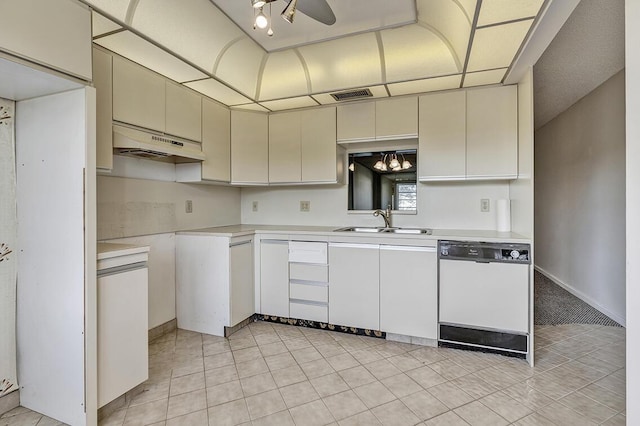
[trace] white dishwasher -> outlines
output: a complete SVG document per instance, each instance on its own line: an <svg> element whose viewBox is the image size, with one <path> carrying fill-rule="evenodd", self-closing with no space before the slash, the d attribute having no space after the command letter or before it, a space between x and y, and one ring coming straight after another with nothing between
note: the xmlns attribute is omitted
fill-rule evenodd
<svg viewBox="0 0 640 426"><path fill-rule="evenodd" d="M439 342L453 346L472 347L511 353L517 356L527 355L529 348L529 302L530 246L526 244L468 242L456 241L439 241Z"/></svg>

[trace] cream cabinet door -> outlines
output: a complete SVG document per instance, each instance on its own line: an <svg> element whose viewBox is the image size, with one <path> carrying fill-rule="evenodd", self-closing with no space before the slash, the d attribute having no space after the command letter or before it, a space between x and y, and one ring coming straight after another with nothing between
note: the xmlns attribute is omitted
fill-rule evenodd
<svg viewBox="0 0 640 426"><path fill-rule="evenodd" d="M263 113L242 111L231 111L231 181L235 184L268 184L268 115Z"/></svg>
<svg viewBox="0 0 640 426"><path fill-rule="evenodd" d="M418 101L417 97L406 97L408 98L390 99L379 100L375 102L375 115L376 139L381 140L389 139L390 140L399 139L416 138L418 135Z"/></svg>
<svg viewBox="0 0 640 426"><path fill-rule="evenodd" d="M366 141L375 139L376 123L375 102L365 102L361 103L340 105L337 108L337 141Z"/></svg>
<svg viewBox="0 0 640 426"><path fill-rule="evenodd" d="M488 178L517 179L518 145L518 124L517 85L467 91L467 142L466 146L467 158L466 174L467 178L483 179Z"/></svg>
<svg viewBox="0 0 640 426"><path fill-rule="evenodd" d="M301 121L301 142L302 182L319 182L334 183L338 181L337 160L336 129L336 108L333 107L310 110L305 110L300 113Z"/></svg>
<svg viewBox="0 0 640 426"><path fill-rule="evenodd" d="M111 170L113 166L112 99L112 56L106 52L93 48L93 83L96 90L96 169Z"/></svg>
<svg viewBox="0 0 640 426"><path fill-rule="evenodd" d="M61 0L3 0L1 4L0 25L2 32L0 39L0 49L41 64L87 80L92 79L92 59L91 55L92 45L91 12L87 6L77 1Z"/></svg>
<svg viewBox="0 0 640 426"><path fill-rule="evenodd" d="M186 88L172 82L166 81L166 125L165 129L166 133L199 142L202 140L202 97Z"/></svg>
<svg viewBox="0 0 640 426"><path fill-rule="evenodd" d="M301 141L300 118L300 111L273 114L269 115L269 183L296 183L301 181Z"/></svg>
<svg viewBox="0 0 640 426"><path fill-rule="evenodd" d="M419 177L420 181L465 179L466 173L466 91L455 91L445 93L425 95L419 98L419 146L418 150L419 166Z"/></svg>
<svg viewBox="0 0 640 426"><path fill-rule="evenodd" d="M379 313L379 246L374 244L361 244L331 243L329 247L329 323L339 325L374 330L380 330Z"/></svg>
<svg viewBox="0 0 640 426"><path fill-rule="evenodd" d="M229 109L203 97L202 102L202 148L206 158L202 163L202 179L226 182L230 181L230 171L231 165L230 161L231 141L231 114Z"/></svg>
<svg viewBox="0 0 640 426"><path fill-rule="evenodd" d="M438 304L437 273L437 255L435 247L419 247L380 245L380 329L385 332L437 340Z"/></svg>
<svg viewBox="0 0 640 426"><path fill-rule="evenodd" d="M289 318L289 273L288 250L288 240L261 240L260 253L260 314L277 316Z"/></svg>
<svg viewBox="0 0 640 426"><path fill-rule="evenodd" d="M161 132L165 132L165 78L149 70L118 56L113 56L113 120L131 124Z"/></svg>
<svg viewBox="0 0 640 426"><path fill-rule="evenodd" d="M230 326L232 327L251 316L255 313L254 292L253 247L252 240L235 242L232 238L229 245L229 265L230 275L229 279L230 291Z"/></svg>

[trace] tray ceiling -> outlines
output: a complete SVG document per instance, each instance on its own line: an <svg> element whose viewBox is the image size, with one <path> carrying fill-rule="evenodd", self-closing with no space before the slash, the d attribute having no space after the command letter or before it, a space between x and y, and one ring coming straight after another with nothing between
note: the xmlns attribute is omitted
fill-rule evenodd
<svg viewBox="0 0 640 426"><path fill-rule="evenodd" d="M252 27L253 11L248 0L83 0L94 8L93 42L232 107L268 111L302 107L336 102L327 93L365 87L375 88L376 97L390 96L500 83L526 41L536 17L541 13L544 0L428 0L327 0L336 14L337 22L330 28L314 28L312 20L300 13L296 15L294 23L290 25L278 16L285 1L274 1L274 36L266 43L255 37Z"/></svg>

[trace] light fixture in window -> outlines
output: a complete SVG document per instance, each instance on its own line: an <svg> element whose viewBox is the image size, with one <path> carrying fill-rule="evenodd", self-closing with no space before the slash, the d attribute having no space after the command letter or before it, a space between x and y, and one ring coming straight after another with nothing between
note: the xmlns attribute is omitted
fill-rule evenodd
<svg viewBox="0 0 640 426"><path fill-rule="evenodd" d="M397 158L397 154L392 154L391 156L391 160L389 164L389 167L393 170L397 169L400 167L400 163Z"/></svg>
<svg viewBox="0 0 640 426"><path fill-rule="evenodd" d="M355 170L355 163L351 162L348 168L351 172L354 172Z"/></svg>
<svg viewBox="0 0 640 426"><path fill-rule="evenodd" d="M404 154L402 154L403 160L401 168L405 170L410 168L413 167L413 166L410 161L406 160L406 159L404 156Z"/></svg>

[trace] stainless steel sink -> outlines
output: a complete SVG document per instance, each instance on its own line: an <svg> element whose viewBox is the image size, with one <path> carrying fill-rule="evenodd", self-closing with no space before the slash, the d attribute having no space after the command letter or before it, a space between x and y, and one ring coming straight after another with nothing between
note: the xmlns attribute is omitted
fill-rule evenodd
<svg viewBox="0 0 640 426"><path fill-rule="evenodd" d="M346 227L344 228L340 228L335 230L335 232L349 232L372 233L381 233L379 232L402 234L415 234L432 235L432 229L418 228L395 228L373 227Z"/></svg>
<svg viewBox="0 0 640 426"><path fill-rule="evenodd" d="M383 231L392 233L401 234L419 234L432 235L432 231L431 229L419 228L390 228Z"/></svg>
<svg viewBox="0 0 640 426"><path fill-rule="evenodd" d="M356 232L373 233L377 233L381 232L385 230L385 228L375 227L346 227L344 228L340 228L333 231L336 232Z"/></svg>

